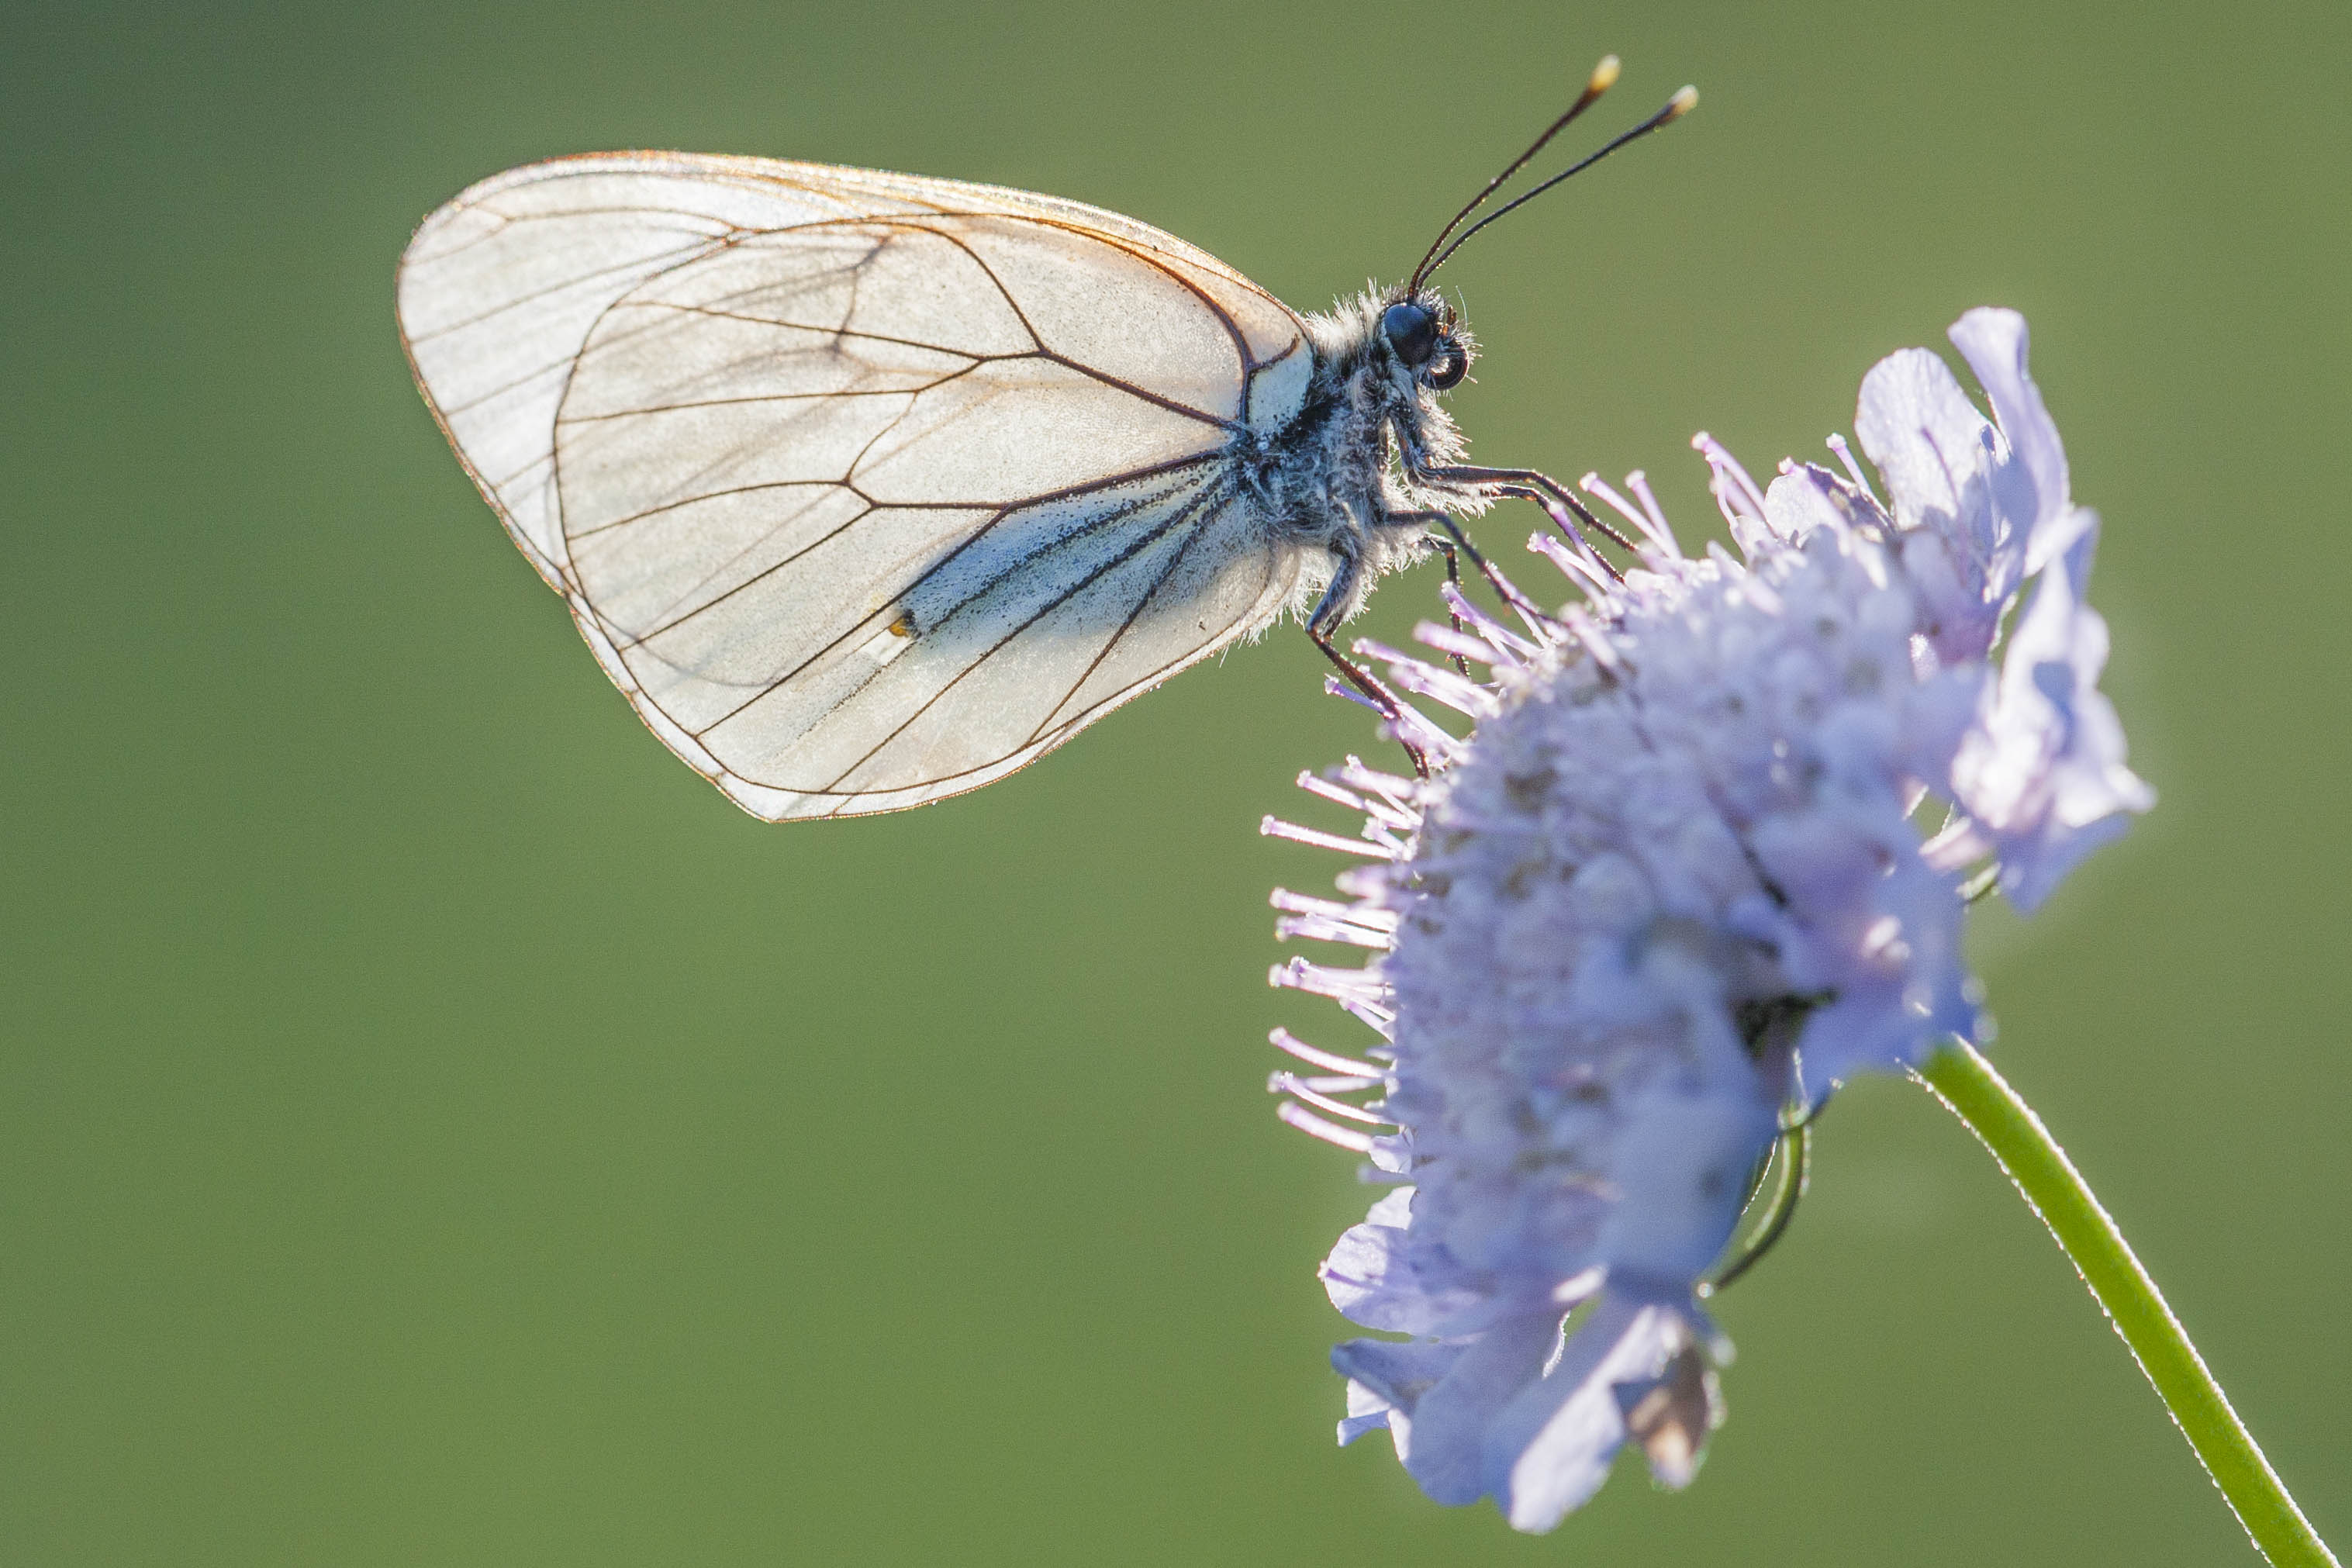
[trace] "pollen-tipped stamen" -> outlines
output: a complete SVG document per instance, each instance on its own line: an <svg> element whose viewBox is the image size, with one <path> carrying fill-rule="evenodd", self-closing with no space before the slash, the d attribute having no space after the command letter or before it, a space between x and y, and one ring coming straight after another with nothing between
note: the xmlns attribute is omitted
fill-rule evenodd
<svg viewBox="0 0 2352 1568"><path fill-rule="evenodd" d="M1281 838L1308 846L1389 860L1399 859L1399 851L1390 845L1349 839L1337 835L1287 822L1268 815L1262 819L1261 833L1266 837Z"/></svg>
<svg viewBox="0 0 2352 1568"><path fill-rule="evenodd" d="M1277 1048L1302 1060L1335 1072L1361 1074L1369 1076L1380 1075L1385 1071L1383 1068L1322 1049L1300 1039L1285 1028L1278 1027L1270 1032L1269 1042Z"/></svg>
<svg viewBox="0 0 2352 1568"><path fill-rule="evenodd" d="M1373 1150L1376 1142L1370 1135L1356 1132L1318 1117L1293 1101L1284 1100L1277 1104L1276 1114L1285 1123L1313 1137L1356 1153L1369 1155Z"/></svg>
<svg viewBox="0 0 2352 1568"><path fill-rule="evenodd" d="M1604 597L1612 589L1612 584L1596 573L1587 561L1549 535L1536 533L1529 536L1528 550L1543 555L1567 574L1577 587L1590 598Z"/></svg>
<svg viewBox="0 0 2352 1568"><path fill-rule="evenodd" d="M1826 446L1836 456L1850 479L1859 490L1874 503L1883 506L1874 488L1856 462L1843 434L1833 433L1827 437Z"/></svg>

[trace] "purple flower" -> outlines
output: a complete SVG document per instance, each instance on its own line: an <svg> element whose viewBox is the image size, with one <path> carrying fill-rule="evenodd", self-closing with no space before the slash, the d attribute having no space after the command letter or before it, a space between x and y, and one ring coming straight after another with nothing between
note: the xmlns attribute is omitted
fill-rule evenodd
<svg viewBox="0 0 2352 1568"><path fill-rule="evenodd" d="M1275 1076L1286 1121L1369 1158L1368 1176L1398 1184L1336 1247L1321 1270L1333 1304L1380 1337L1348 1341L1332 1354L1349 1386L1342 1442L1383 1426L1415 1481L1442 1503L1493 1497L1516 1528L1544 1531L1591 1494L1630 1439L1665 1485L1686 1484L1722 1412L1716 1371L1729 1351L1700 1306L1703 1279L1732 1238L1754 1174L1788 1118L1807 1115L1840 1079L1920 1063L1944 1038L1984 1032L1960 947L1966 884L1990 875L2025 909L2153 798L2125 765L2122 729L2097 687L2106 629L2083 599L2097 520L2070 503L2063 447L2025 368L2025 324L2012 312L1976 310L1951 332L1994 406L1988 422L1935 354L1905 350L1864 379L1856 428L1890 500L1883 505L1838 439L1843 471L1786 462L1768 491L1704 435L1717 498L1741 552L1685 556L1639 474L1624 495L1588 475L1584 489L1622 516L1642 546L1622 580L1577 536L1531 542L1565 569L1584 601L1548 616L1497 576L1512 626L1447 585L1449 620L1415 635L1455 668L1363 642L1395 688L1474 720L1466 739L1407 706L1387 726L1432 761L1426 782L1348 763L1300 784L1364 817L1358 839L1267 819L1266 832L1362 855L1334 900L1276 892L1280 932L1370 950L1361 968L1290 962L1274 980L1334 999L1380 1037L1359 1058L1276 1033L1274 1043L1319 1071ZM1912 822L1925 795L1948 805L1949 823L1925 843ZM1996 663L2001 625L2021 593L2032 594Z"/></svg>

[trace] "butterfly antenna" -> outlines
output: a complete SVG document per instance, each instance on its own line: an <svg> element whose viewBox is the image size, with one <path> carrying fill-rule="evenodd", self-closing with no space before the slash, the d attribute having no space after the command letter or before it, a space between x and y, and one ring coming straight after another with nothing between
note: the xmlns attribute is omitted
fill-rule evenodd
<svg viewBox="0 0 2352 1568"><path fill-rule="evenodd" d="M1455 228L1564 129L1601 96L1618 79L1622 68L1618 56L1606 55L1595 67L1578 100L1511 163L1455 214L1439 233L1416 268L1408 286L1408 294L1417 294L1423 280L1433 268L1432 259Z"/></svg>
<svg viewBox="0 0 2352 1568"><path fill-rule="evenodd" d="M1444 265L1470 237L1496 220L1631 142L1664 127L1689 111L1699 100L1696 88L1685 85L1656 113L1559 174L1528 190L1462 231L1433 260L1427 261L1415 274L1415 286Z"/></svg>

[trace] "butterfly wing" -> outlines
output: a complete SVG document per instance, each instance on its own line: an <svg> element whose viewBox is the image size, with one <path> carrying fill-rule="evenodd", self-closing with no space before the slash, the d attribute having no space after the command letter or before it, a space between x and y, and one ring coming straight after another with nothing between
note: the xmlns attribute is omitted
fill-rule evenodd
<svg viewBox="0 0 2352 1568"><path fill-rule="evenodd" d="M1227 267L1150 226L1076 203L959 183L755 160L624 154L537 164L486 181L427 218L403 260L400 315L419 384L473 476L643 718L671 748L754 814L772 819L893 810L978 786L1028 762L1114 706L1271 620L1294 594L1297 564L1238 483L1228 450L1237 435L1286 423L1302 403L1311 359L1296 317Z"/></svg>

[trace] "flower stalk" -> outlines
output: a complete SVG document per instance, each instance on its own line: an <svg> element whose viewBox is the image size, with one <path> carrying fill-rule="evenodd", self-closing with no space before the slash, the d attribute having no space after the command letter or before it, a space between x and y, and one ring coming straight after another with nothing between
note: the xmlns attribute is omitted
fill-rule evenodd
<svg viewBox="0 0 2352 1568"><path fill-rule="evenodd" d="M1964 1042L1953 1041L1914 1074L1987 1148L2084 1279L2259 1551L2278 1568L2337 1568L2337 1560L2309 1523L2237 1415L2160 1291L2070 1159L2036 1114L1984 1057Z"/></svg>

